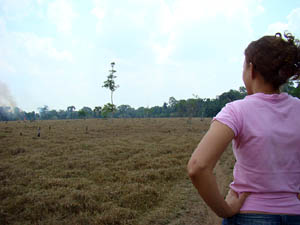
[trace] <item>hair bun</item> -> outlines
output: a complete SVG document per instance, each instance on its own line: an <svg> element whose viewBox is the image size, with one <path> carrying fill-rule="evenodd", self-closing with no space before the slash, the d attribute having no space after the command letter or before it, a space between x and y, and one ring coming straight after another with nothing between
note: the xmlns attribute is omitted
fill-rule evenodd
<svg viewBox="0 0 300 225"><path fill-rule="evenodd" d="M279 67L278 74L278 80L283 81L281 82L286 82L286 81L295 74L293 74L294 72L294 65L288 64L283 65L280 69Z"/></svg>
<svg viewBox="0 0 300 225"><path fill-rule="evenodd" d="M277 33L273 36L265 36L261 38L256 41L251 42L248 46L245 51L246 61L248 63L252 62L256 66L255 69L257 71L263 76L264 80L272 85L274 89L277 89L289 79L296 79L300 77L300 44L299 40L294 37L291 33L286 32L283 34Z"/></svg>

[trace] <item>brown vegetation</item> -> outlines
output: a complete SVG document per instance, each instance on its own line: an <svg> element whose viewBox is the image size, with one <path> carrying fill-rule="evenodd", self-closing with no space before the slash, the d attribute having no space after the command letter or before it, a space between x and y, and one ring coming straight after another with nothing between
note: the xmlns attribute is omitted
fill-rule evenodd
<svg viewBox="0 0 300 225"><path fill-rule="evenodd" d="M221 221L206 207L189 180L186 171L186 164L193 150L209 127L210 119L192 119L191 123L187 123L187 118L180 119L139 119L89 120L18 122L0 123L0 224L103 224L107 225L164 224L217 224ZM233 160L231 149L227 149L217 166L216 171L221 191L224 195L231 178ZM37 134L40 126L40 138Z"/></svg>

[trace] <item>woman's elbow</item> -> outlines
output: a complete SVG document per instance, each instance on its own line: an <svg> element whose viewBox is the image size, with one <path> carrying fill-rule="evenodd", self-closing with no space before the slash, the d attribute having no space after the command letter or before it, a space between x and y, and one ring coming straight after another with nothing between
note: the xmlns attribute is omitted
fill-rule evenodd
<svg viewBox="0 0 300 225"><path fill-rule="evenodd" d="M198 161L198 160L191 158L188 163L187 166L187 170L188 174L191 179L195 178L195 177L200 175L200 174L208 169L208 165L205 164Z"/></svg>

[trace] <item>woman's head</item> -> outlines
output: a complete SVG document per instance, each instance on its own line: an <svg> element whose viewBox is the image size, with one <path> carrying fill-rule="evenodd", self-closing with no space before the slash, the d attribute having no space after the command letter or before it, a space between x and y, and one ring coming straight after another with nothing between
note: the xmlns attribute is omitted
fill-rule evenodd
<svg viewBox="0 0 300 225"><path fill-rule="evenodd" d="M290 33L285 33L283 38L279 32L274 36L265 36L261 38L256 41L251 42L248 46L245 51L245 60L246 64L252 64L254 71L259 72L263 78L265 82L271 84L276 91L282 84L286 83L289 78L297 79L300 75L300 46L299 41L294 38Z"/></svg>

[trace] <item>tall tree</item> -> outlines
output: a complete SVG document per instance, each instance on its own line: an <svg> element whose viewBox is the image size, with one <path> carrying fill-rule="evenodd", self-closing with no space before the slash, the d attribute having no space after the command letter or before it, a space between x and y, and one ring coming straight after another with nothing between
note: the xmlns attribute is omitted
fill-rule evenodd
<svg viewBox="0 0 300 225"><path fill-rule="evenodd" d="M115 90L120 86L115 84L115 78L117 78L118 77L113 74L117 72L118 71L114 70L115 63L113 61L111 64L112 69L108 71L111 73L107 76L107 80L105 82L104 80L104 85L101 87L108 88L111 92L111 103L109 106L107 103L108 108L112 110L112 115L113 115L115 108L116 108L113 103L113 94Z"/></svg>

